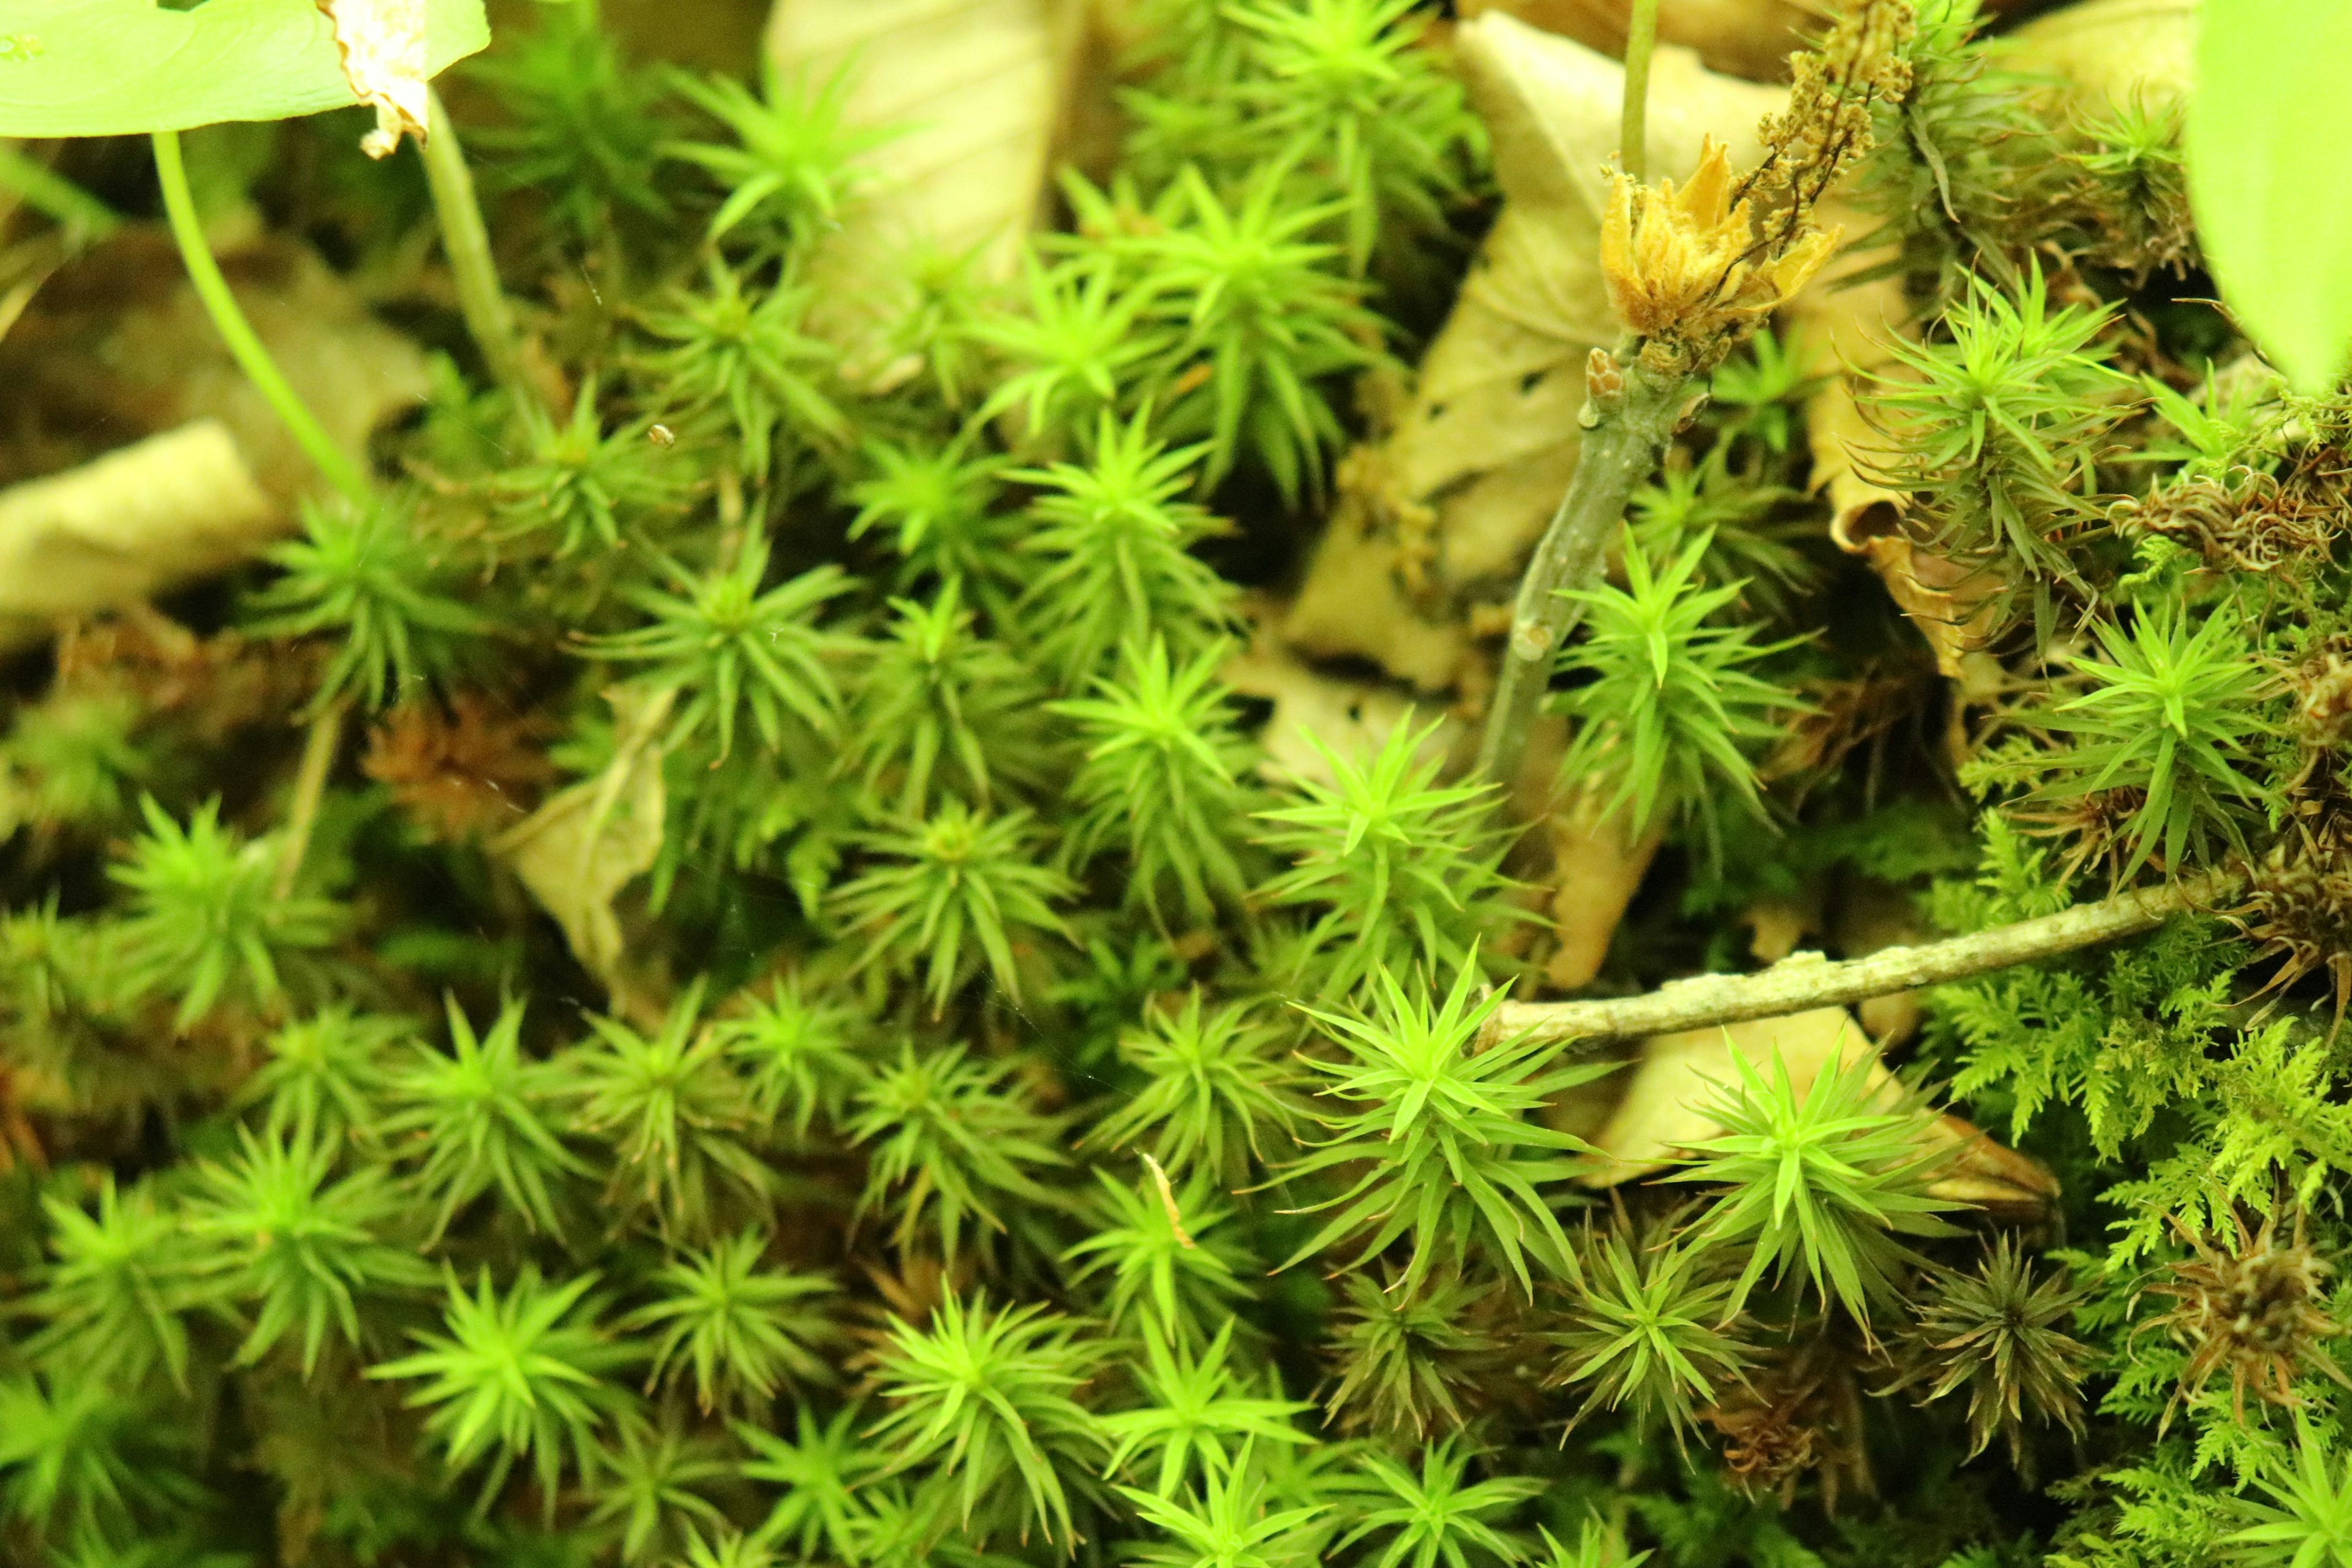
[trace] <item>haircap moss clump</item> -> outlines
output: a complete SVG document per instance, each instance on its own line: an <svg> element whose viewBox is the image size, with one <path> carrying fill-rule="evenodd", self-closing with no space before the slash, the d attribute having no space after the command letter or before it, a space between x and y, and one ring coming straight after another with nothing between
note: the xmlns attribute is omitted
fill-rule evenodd
<svg viewBox="0 0 2352 1568"><path fill-rule="evenodd" d="M0 1563L99 1568L2305 1568L2350 1563L2352 1068L2338 1025L2352 987L2352 393L2282 382L2211 300L2194 121L2160 79L2093 103L2036 62L2044 24L1962 0L1856 0L1748 51L1793 61L1749 169L1660 69L1649 109L1716 134L1691 167L1552 170L1596 207L1536 212L1467 45L1507 50L1546 125L1623 109L1548 99L1580 44L1428 0L1138 0L1076 58L1118 120L1077 116L1018 244L872 246L999 80L961 28L1022 9L937 5L839 68L726 59L723 39L568 0L510 29L445 95L489 204L474 245L404 158L366 163L338 120L189 135L183 231L245 226L433 351L424 402L240 568L155 604L81 616L0 679ZM88 400L136 334L92 277L144 277L89 219L156 210L110 143L24 140L0 157L0 395L13 479L99 456L133 416ZM1556 501L1582 553L1511 586ZM0 638L46 637L48 613L0 579ZM2157 25L2129 6L2099 58L2123 70ZM861 68L923 89L893 121ZM233 267L257 321L273 284Z"/></svg>

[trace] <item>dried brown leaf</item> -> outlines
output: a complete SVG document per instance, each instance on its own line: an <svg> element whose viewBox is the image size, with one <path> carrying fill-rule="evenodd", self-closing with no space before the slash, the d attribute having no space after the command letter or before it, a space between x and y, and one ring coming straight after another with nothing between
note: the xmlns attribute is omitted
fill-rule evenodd
<svg viewBox="0 0 2352 1568"><path fill-rule="evenodd" d="M561 928L580 963L607 986L618 1013L640 1014L646 1000L624 965L625 947L614 900L628 883L653 867L662 847L666 808L660 734L676 692L642 693L624 687L611 694L617 726L614 755L603 773L559 792L525 820L490 842L491 852L505 861Z"/></svg>

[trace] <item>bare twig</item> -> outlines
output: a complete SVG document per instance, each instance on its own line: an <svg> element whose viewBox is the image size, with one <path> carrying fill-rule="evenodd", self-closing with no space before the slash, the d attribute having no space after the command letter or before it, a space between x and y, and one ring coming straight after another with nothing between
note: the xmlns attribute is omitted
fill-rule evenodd
<svg viewBox="0 0 2352 1568"><path fill-rule="evenodd" d="M1591 1044L1780 1016L1970 977L2146 932L2179 912L2210 906L2228 897L2241 880L2232 873L2213 873L2160 889L2137 890L2045 916L1917 946L1888 948L1857 960L1832 963L1814 954L1800 955L1753 974L1709 974L1670 983L1653 993L1624 998L1502 1005L1487 1028L1490 1040L1528 1036L1538 1039Z"/></svg>
<svg viewBox="0 0 2352 1568"><path fill-rule="evenodd" d="M1514 777L1548 683L1555 654L1583 608L1561 591L1586 588L1598 577L1604 557L1633 490L1650 478L1692 395L1690 377L1654 375L1639 362L1623 365L1596 348L1587 370L1586 428L1574 475L1520 583L1507 646L1482 739L1477 766L1484 778L1507 786Z"/></svg>

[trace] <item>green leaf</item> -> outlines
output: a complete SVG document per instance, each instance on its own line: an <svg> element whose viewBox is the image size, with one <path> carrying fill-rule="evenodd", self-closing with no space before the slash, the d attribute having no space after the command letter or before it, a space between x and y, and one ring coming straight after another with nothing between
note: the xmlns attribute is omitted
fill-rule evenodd
<svg viewBox="0 0 2352 1568"><path fill-rule="evenodd" d="M2346 201L2343 149L2352 138L2352 100L2340 88L2352 61L2352 11L2336 0L2209 0L2201 13L2196 59L2197 92L2186 132L2191 201L2203 248L2231 310L2300 391L2317 394L2344 369L2352 337L2352 202Z"/></svg>
<svg viewBox="0 0 2352 1568"><path fill-rule="evenodd" d="M0 137L97 136L180 130L226 121L268 121L351 106L360 101L344 79L331 21L308 0L210 0L190 11L163 10L149 0L0 0ZM427 76L488 45L488 30L481 0L425 0Z"/></svg>

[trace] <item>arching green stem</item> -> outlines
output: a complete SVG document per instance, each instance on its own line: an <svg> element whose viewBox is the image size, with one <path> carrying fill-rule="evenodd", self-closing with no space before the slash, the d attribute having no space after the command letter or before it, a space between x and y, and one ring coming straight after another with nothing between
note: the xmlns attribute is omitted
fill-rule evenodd
<svg viewBox="0 0 2352 1568"><path fill-rule="evenodd" d="M159 132L152 133L153 154L170 226L196 292L236 362L288 427L301 448L335 488L357 505L367 506L373 499L373 486L358 464L333 441L286 380L242 312L205 241L191 195L177 132Z"/></svg>
<svg viewBox="0 0 2352 1568"><path fill-rule="evenodd" d="M494 380L521 405L542 405L539 392L527 374L511 306L503 293L482 214L460 142L437 92L429 92L428 134L419 144L462 314Z"/></svg>

